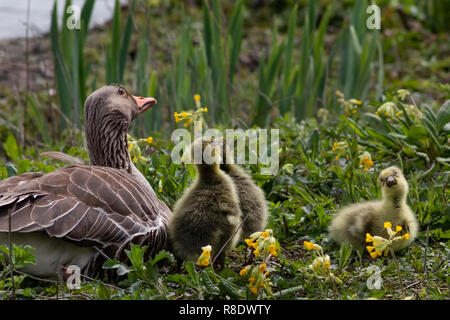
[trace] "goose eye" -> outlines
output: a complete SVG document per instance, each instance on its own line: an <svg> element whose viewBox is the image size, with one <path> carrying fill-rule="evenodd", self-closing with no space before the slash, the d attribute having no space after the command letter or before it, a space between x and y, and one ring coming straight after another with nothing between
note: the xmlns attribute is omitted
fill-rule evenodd
<svg viewBox="0 0 450 320"><path fill-rule="evenodd" d="M119 88L117 92L120 96L121 95L125 94L125 90L121 88Z"/></svg>

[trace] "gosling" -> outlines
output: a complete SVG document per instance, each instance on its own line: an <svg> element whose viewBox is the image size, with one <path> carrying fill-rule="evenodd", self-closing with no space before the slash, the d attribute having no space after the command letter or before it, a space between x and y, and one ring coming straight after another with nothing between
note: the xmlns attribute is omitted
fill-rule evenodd
<svg viewBox="0 0 450 320"><path fill-rule="evenodd" d="M394 251L400 250L410 245L414 240L417 234L419 228L417 220L414 214L406 202L408 190L408 184L399 168L393 166L383 170L378 177L378 182L382 189L382 200L378 200L359 203L348 206L340 210L332 222L329 228L329 232L332 239L339 243L348 242L357 249L366 245L365 240L366 233L383 237L384 238L389 238L387 231L384 227L384 222L390 221L393 227L398 225L402 227L402 232L409 233L409 238L396 241L393 244Z"/></svg>
<svg viewBox="0 0 450 320"><path fill-rule="evenodd" d="M262 189L258 187L249 174L247 174L244 170L234 163L230 149L227 145L224 139L218 142L223 145L223 162L220 167L232 180L235 186L239 199L241 212L242 228L241 239L243 240L247 238L253 233L264 230L267 222L268 212L265 194Z"/></svg>
<svg viewBox="0 0 450 320"><path fill-rule="evenodd" d="M211 245L211 257L220 266L224 266L226 253L234 247L240 238L240 232L241 214L238 197L233 183L230 177L220 170L221 154L220 147L212 142L211 138L204 137L195 140L192 146L192 156L196 148L202 155L201 163L196 165L197 175L196 179L174 206L172 216L169 222L169 237L174 255L183 260L194 260L199 257L204 246ZM209 149L212 159L205 156Z"/></svg>

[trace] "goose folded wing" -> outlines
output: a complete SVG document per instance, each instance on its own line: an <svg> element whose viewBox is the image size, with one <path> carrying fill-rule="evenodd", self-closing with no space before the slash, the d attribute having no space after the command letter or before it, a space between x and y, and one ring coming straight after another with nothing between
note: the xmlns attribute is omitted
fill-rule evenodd
<svg viewBox="0 0 450 320"><path fill-rule="evenodd" d="M105 247L112 245L119 247L135 239L157 245L154 250L158 250L165 242L167 238L167 221L171 210L155 196L155 192L124 171L112 168L85 166L73 166L59 169L51 173L22 178L18 176L0 182L0 232L5 232L9 230L8 212L11 212L11 230L15 232L22 232L45 231L50 237L65 238L75 241L90 241L100 244Z"/></svg>

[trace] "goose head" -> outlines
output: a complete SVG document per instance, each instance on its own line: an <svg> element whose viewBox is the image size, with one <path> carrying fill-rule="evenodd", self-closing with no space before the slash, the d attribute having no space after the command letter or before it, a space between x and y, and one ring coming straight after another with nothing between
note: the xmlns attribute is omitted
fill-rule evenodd
<svg viewBox="0 0 450 320"><path fill-rule="evenodd" d="M400 169L394 166L392 166L381 171L378 178L379 183L382 189L383 196L387 199L393 200L395 202L404 201L408 192L408 184Z"/></svg>
<svg viewBox="0 0 450 320"><path fill-rule="evenodd" d="M131 173L133 167L130 160L127 139L127 133L132 122L136 117L143 113L157 103L156 99L151 97L145 98L133 96L121 85L114 84L105 86L95 91L87 98L84 106L85 124L87 147L92 165L105 166L121 169L125 169Z"/></svg>

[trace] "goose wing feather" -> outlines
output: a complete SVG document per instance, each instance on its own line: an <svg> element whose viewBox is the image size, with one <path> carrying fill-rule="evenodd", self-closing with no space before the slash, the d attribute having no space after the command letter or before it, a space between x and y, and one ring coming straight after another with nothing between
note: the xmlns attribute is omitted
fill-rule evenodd
<svg viewBox="0 0 450 320"><path fill-rule="evenodd" d="M6 232L9 228L8 211L12 209L11 216L11 231L20 232L45 231L50 237L65 238L75 241L90 241L100 244L104 247L111 246L120 248L130 242L137 242L148 245L151 254L157 252L167 243L167 222L170 215L170 209L157 198L153 190L123 170L105 167L79 165L62 168L47 174L26 174L13 177L0 182L0 232Z"/></svg>

